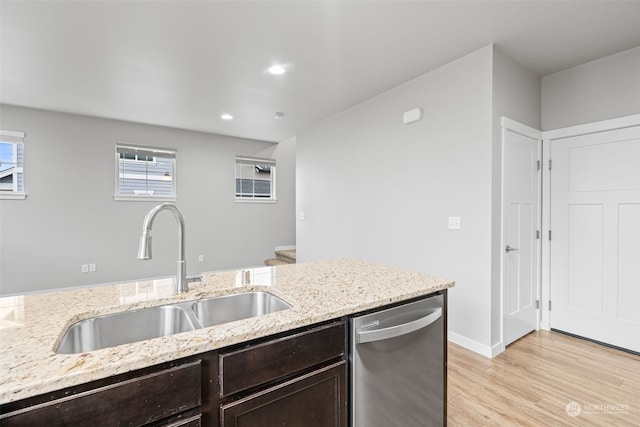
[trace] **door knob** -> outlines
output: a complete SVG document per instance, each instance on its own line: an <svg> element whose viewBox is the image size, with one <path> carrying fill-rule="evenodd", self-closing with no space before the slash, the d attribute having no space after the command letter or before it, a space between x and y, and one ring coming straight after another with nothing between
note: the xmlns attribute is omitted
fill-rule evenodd
<svg viewBox="0 0 640 427"><path fill-rule="evenodd" d="M515 251L519 251L519 249L517 248L510 247L508 244L505 249L505 250L507 253Z"/></svg>

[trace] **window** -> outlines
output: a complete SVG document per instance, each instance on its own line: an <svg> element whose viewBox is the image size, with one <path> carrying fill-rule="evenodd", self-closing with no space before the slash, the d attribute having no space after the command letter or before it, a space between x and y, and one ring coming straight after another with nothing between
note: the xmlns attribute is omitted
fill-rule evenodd
<svg viewBox="0 0 640 427"><path fill-rule="evenodd" d="M23 166L24 160L24 132L18 132L0 130L0 199L25 199Z"/></svg>
<svg viewBox="0 0 640 427"><path fill-rule="evenodd" d="M119 200L176 200L176 195L175 171L176 167L176 150L172 149L138 146L120 143L116 143L115 153L116 173L116 189L114 199Z"/></svg>
<svg viewBox="0 0 640 427"><path fill-rule="evenodd" d="M240 156L236 156L236 188L235 195L237 201L276 201L275 185L276 163L274 159L268 159Z"/></svg>

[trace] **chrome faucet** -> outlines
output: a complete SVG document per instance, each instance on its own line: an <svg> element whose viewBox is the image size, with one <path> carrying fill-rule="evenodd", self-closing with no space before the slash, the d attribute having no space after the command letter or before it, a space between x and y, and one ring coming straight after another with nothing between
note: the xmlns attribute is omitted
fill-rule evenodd
<svg viewBox="0 0 640 427"><path fill-rule="evenodd" d="M144 260L152 259L151 248L151 237L150 233L155 216L162 210L169 210L174 216L178 224L178 256L177 265L176 286L175 293L183 293L188 291L188 283L186 277L186 264L184 255L185 237L185 226L183 217L177 206L171 203L162 203L151 209L144 218L142 235L140 239L140 244L137 259Z"/></svg>

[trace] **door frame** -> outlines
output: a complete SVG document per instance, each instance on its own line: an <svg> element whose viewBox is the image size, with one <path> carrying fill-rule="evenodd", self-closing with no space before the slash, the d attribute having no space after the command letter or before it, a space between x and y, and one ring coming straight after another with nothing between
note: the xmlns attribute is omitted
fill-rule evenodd
<svg viewBox="0 0 640 427"><path fill-rule="evenodd" d="M550 222L551 214L551 172L549 165L552 141L565 138L613 130L640 125L640 114L631 115L552 130L542 132L542 224L543 230L542 234L541 273L541 318L540 329L551 330L551 310L552 312L550 271L551 259L551 241L549 237L552 229Z"/></svg>
<svg viewBox="0 0 640 427"><path fill-rule="evenodd" d="M506 245L504 228L506 220L505 203L505 132L510 131L538 141L538 145L539 159L542 148L543 132L516 121L502 115L501 120L501 217L500 240L501 244L500 249L500 333L501 339L499 347L493 353L492 358L505 350L506 313L505 261L505 252L503 249ZM537 246L538 255L536 268L538 272L536 287L536 294L540 301L541 287L541 265L542 255L540 242L543 240L539 238ZM542 218L541 209L543 201L542 197L542 174L538 175L538 215L537 222L538 230L542 230ZM538 313L536 321L536 330L540 329L540 311L538 308Z"/></svg>

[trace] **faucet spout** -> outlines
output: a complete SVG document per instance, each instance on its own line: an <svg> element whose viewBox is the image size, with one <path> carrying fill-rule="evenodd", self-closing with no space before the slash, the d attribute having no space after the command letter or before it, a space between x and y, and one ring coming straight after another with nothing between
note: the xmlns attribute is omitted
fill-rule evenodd
<svg viewBox="0 0 640 427"><path fill-rule="evenodd" d="M178 253L176 283L176 293L183 293L188 291L188 286L186 278L186 265L184 253L185 241L185 225L183 217L177 206L171 203L163 203L151 209L146 215L143 222L142 233L137 259L144 260L152 259L151 249L152 245L150 232L155 218L158 213L164 210L170 211L176 219L178 226Z"/></svg>
<svg viewBox="0 0 640 427"><path fill-rule="evenodd" d="M143 233L140 239L139 249L137 259L142 260L147 260L152 259L152 253L151 249L152 247L151 243L152 239L151 235L147 232L143 232Z"/></svg>

